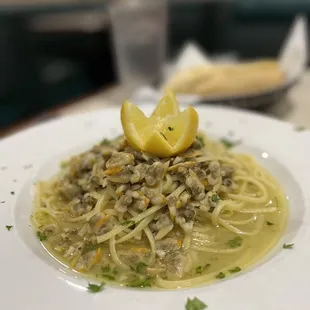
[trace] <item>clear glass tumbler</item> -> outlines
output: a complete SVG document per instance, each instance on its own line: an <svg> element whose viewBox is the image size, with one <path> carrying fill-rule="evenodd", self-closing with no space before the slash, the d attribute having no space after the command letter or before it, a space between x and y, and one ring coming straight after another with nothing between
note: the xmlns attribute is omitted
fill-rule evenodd
<svg viewBox="0 0 310 310"><path fill-rule="evenodd" d="M109 11L112 24L112 30L114 45L114 53L116 57L117 72L121 83L138 85L145 84L151 84L161 81L166 54L167 20L167 8L165 0L111 0L109 3Z"/></svg>

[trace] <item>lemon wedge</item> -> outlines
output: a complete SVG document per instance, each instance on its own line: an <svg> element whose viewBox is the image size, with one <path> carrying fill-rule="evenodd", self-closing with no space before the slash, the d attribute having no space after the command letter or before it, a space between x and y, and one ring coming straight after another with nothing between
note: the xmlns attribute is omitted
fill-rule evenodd
<svg viewBox="0 0 310 310"><path fill-rule="evenodd" d="M197 132L199 119L196 110L191 106L182 112L180 112L178 103L173 93L167 90L165 95L159 102L154 111L150 117L146 117L144 113L135 105L128 101L124 102L121 109L121 120L125 136L131 146L138 150L146 152L162 157L167 157L175 155L184 151L189 148L195 139Z"/></svg>

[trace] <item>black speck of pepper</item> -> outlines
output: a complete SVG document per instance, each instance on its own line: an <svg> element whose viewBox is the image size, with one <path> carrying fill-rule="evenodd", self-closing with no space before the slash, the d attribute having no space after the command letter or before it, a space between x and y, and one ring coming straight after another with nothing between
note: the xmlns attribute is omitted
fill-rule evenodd
<svg viewBox="0 0 310 310"><path fill-rule="evenodd" d="M5 203L5 201L1 201L0 203L3 204Z"/></svg>
<svg viewBox="0 0 310 310"><path fill-rule="evenodd" d="M5 170L9 167L5 166L2 166L1 168L0 166L0 170L4 171Z"/></svg>
<svg viewBox="0 0 310 310"><path fill-rule="evenodd" d="M13 191L9 192L12 194L10 195L15 195L15 192Z"/></svg>
<svg viewBox="0 0 310 310"><path fill-rule="evenodd" d="M13 179L13 182L16 183L18 181L15 179Z"/></svg>
<svg viewBox="0 0 310 310"><path fill-rule="evenodd" d="M34 166L31 164L30 164L23 166L23 169L28 170L26 169L30 169Z"/></svg>

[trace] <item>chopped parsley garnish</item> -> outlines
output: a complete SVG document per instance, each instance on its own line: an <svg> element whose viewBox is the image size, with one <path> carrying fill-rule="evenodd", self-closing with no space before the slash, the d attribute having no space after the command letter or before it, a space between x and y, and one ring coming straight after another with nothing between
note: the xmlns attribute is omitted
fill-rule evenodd
<svg viewBox="0 0 310 310"><path fill-rule="evenodd" d="M101 271L104 273L110 273L111 271L111 269L109 265L105 266L103 266L101 267Z"/></svg>
<svg viewBox="0 0 310 310"><path fill-rule="evenodd" d="M0 203L2 204L6 202L5 201L1 201Z"/></svg>
<svg viewBox="0 0 310 310"><path fill-rule="evenodd" d="M294 130L298 132L301 132L306 130L306 127L304 126L296 126Z"/></svg>
<svg viewBox="0 0 310 310"><path fill-rule="evenodd" d="M135 225L135 221L131 220L127 220L125 221L120 225L130 227L134 225Z"/></svg>
<svg viewBox="0 0 310 310"><path fill-rule="evenodd" d="M213 194L211 197L212 202L216 202L220 200L219 196L217 194Z"/></svg>
<svg viewBox="0 0 310 310"><path fill-rule="evenodd" d="M83 254L90 252L90 251L95 250L98 248L98 245L92 244L93 243L88 243L84 246L83 250Z"/></svg>
<svg viewBox="0 0 310 310"><path fill-rule="evenodd" d="M8 225L5 226L8 231L10 231L13 227L14 226Z"/></svg>
<svg viewBox="0 0 310 310"><path fill-rule="evenodd" d="M146 264L143 262L139 262L136 267L136 272L139 273L146 273L147 264Z"/></svg>
<svg viewBox="0 0 310 310"><path fill-rule="evenodd" d="M102 274L102 278L103 277L109 280L114 281L115 281L115 277L113 275L107 274Z"/></svg>
<svg viewBox="0 0 310 310"><path fill-rule="evenodd" d="M188 310L202 310L207 308L208 306L203 302L196 297L195 297L192 299L188 298L186 304L185 309Z"/></svg>
<svg viewBox="0 0 310 310"><path fill-rule="evenodd" d="M92 293L96 293L102 291L103 288L105 284L103 281L100 285L99 285L88 283L88 288L87 286L88 291Z"/></svg>
<svg viewBox="0 0 310 310"><path fill-rule="evenodd" d="M168 140L165 135L161 132L159 133L165 138L163 139Z"/></svg>
<svg viewBox="0 0 310 310"><path fill-rule="evenodd" d="M62 169L67 167L69 165L69 161L62 161L60 164L60 166Z"/></svg>
<svg viewBox="0 0 310 310"><path fill-rule="evenodd" d="M104 139L99 143L102 145L110 145L111 141L108 139Z"/></svg>
<svg viewBox="0 0 310 310"><path fill-rule="evenodd" d="M202 274L203 267L202 266L198 266L197 268L196 266L196 274Z"/></svg>
<svg viewBox="0 0 310 310"><path fill-rule="evenodd" d="M266 221L267 226L271 226L275 224L274 223L269 221Z"/></svg>
<svg viewBox="0 0 310 310"><path fill-rule="evenodd" d="M102 266L101 269L102 273L101 276L108 279L109 280L110 280L114 281L115 279L116 278L113 276L117 274L117 270L115 269L112 270L110 266L108 265L105 266ZM112 275L113 273L114 275Z"/></svg>
<svg viewBox="0 0 310 310"><path fill-rule="evenodd" d="M216 277L218 279L222 279L226 277L225 273L221 272L217 274Z"/></svg>
<svg viewBox="0 0 310 310"><path fill-rule="evenodd" d="M202 136L196 136L196 139L203 145L201 146L205 146L204 140Z"/></svg>
<svg viewBox="0 0 310 310"><path fill-rule="evenodd" d="M169 126L168 125L168 130L171 131L175 130L174 129L173 127Z"/></svg>
<svg viewBox="0 0 310 310"><path fill-rule="evenodd" d="M213 207L211 206L208 212L211 213L214 211L215 207Z"/></svg>
<svg viewBox="0 0 310 310"><path fill-rule="evenodd" d="M230 273L236 273L241 271L241 268L237 266L234 268L229 270Z"/></svg>
<svg viewBox="0 0 310 310"><path fill-rule="evenodd" d="M196 267L196 274L201 274L209 267L210 267L211 264L207 264L203 266L200 266Z"/></svg>
<svg viewBox="0 0 310 310"><path fill-rule="evenodd" d="M131 282L127 283L126 287L140 288L151 287L152 281L153 283L153 278L148 277L146 278L139 278Z"/></svg>
<svg viewBox="0 0 310 310"><path fill-rule="evenodd" d="M233 239L229 240L228 240L226 244L231 248L236 248L241 246L242 244L243 239L240 237L238 236Z"/></svg>
<svg viewBox="0 0 310 310"><path fill-rule="evenodd" d="M290 244L283 244L283 249L293 249L294 245L294 243Z"/></svg>
<svg viewBox="0 0 310 310"><path fill-rule="evenodd" d="M43 233L39 231L37 232L37 236L41 242L47 240L47 236Z"/></svg>
<svg viewBox="0 0 310 310"><path fill-rule="evenodd" d="M223 145L224 144L227 149L229 149L235 146L236 146L242 142L240 141L234 142L226 138L221 138L220 141Z"/></svg>

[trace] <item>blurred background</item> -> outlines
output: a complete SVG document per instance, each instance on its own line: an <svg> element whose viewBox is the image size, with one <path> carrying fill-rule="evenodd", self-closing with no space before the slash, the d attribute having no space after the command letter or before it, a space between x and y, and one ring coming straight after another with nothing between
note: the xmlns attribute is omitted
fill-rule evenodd
<svg viewBox="0 0 310 310"><path fill-rule="evenodd" d="M70 105L99 91L108 90L119 83L114 60L111 20L109 16L108 2L103 0L0 0L0 136L9 133L11 129L37 117L44 118L44 112ZM205 50L212 54L232 53L241 59L251 59L261 57L276 57L292 22L299 12L310 18L310 0L245 0L225 1L191 0L169 0L167 4L167 59L173 59L185 42L189 40L195 41Z"/></svg>

